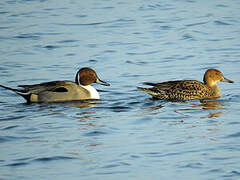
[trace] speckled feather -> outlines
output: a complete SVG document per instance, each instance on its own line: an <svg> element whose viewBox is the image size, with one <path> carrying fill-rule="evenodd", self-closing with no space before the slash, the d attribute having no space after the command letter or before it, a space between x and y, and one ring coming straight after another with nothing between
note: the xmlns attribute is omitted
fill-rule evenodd
<svg viewBox="0 0 240 180"><path fill-rule="evenodd" d="M139 88L142 90L150 94L156 98L161 99L173 99L171 100L178 99L188 100L193 99L202 99L210 96L214 96L214 92L211 89L201 82L194 80L182 80L178 81L169 81L161 83L145 83L143 84L154 86L153 88Z"/></svg>
<svg viewBox="0 0 240 180"><path fill-rule="evenodd" d="M151 95L155 98L159 99L180 100L202 99L218 97L222 95L221 94L220 90L216 84L216 83L220 81L225 82L232 83L234 82L224 77L220 71L216 69L209 69L205 72L204 77L204 83L194 80L184 80L170 81L158 83L151 83L147 82L143 84L153 86L152 88L145 88L139 87L137 88Z"/></svg>

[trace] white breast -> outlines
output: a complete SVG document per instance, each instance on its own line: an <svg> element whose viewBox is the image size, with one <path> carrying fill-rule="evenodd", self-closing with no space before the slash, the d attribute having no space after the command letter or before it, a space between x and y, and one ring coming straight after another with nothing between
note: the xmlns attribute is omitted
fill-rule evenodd
<svg viewBox="0 0 240 180"><path fill-rule="evenodd" d="M90 92L91 98L92 99L100 99L100 98L99 94L95 88L89 85L85 86L81 86Z"/></svg>

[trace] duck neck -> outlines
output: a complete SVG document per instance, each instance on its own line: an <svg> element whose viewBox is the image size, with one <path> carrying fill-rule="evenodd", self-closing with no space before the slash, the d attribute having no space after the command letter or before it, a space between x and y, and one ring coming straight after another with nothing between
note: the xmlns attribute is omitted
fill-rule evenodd
<svg viewBox="0 0 240 180"><path fill-rule="evenodd" d="M82 87L87 90L90 94L91 95L91 99L100 99L100 98L99 94L95 88L90 85L85 85L87 86L79 85Z"/></svg>
<svg viewBox="0 0 240 180"><path fill-rule="evenodd" d="M219 87L216 85L217 84L211 81L206 80L205 76L204 78L204 84L205 84L210 88L211 88L212 91L214 96L219 97L221 96L221 93Z"/></svg>
<svg viewBox="0 0 240 180"><path fill-rule="evenodd" d="M219 88L216 84L212 86L211 87L212 91L213 89L214 94L216 97L220 97L221 95L221 93Z"/></svg>

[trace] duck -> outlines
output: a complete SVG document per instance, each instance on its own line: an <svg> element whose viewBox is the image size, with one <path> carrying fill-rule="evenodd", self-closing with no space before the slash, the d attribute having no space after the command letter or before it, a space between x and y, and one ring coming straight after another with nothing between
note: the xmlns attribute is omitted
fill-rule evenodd
<svg viewBox="0 0 240 180"><path fill-rule="evenodd" d="M204 99L217 98L221 96L221 93L219 88L216 83L221 82L234 83L234 81L228 79L223 76L222 72L216 69L208 69L205 73L203 78L203 82L202 82L195 80L181 80L169 81L157 83L146 82L142 84L148 85L153 87L149 88L137 87L138 89L147 93L151 95L153 99L168 100L187 100L200 99L198 100Z"/></svg>
<svg viewBox="0 0 240 180"><path fill-rule="evenodd" d="M99 79L97 73L92 69L88 67L84 67L80 69L79 70L75 77L75 82L71 81L56 81L46 82L38 84L28 85L18 85L23 89L15 89L2 85L0 85L0 87L10 90L16 93L21 96L29 103L55 102L73 101L78 100L89 100L93 99L97 100L101 98L100 97L99 94L95 88L90 85L94 83L100 84L106 86L110 86L110 84Z"/></svg>

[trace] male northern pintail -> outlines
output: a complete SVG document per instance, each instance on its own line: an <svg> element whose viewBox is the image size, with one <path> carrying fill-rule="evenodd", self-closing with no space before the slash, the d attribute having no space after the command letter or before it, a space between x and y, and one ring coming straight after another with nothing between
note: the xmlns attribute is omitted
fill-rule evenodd
<svg viewBox="0 0 240 180"><path fill-rule="evenodd" d="M184 80L170 81L158 83L151 83L147 82L143 84L153 86L152 88L146 88L138 87L138 90L139 89L146 92L151 95L152 95L152 97L157 99L176 100L185 100L198 99L202 99L220 97L221 93L219 87L215 84L218 82L225 82L232 83L234 82L224 77L220 71L216 69L209 69L204 73L203 83L199 81L193 80Z"/></svg>
<svg viewBox="0 0 240 180"><path fill-rule="evenodd" d="M90 68L86 67L81 69L77 72L75 79L75 82L71 81L54 81L31 85L18 85L24 89L14 89L1 85L0 86L9 90L13 91L18 94L20 95L28 101L26 102L58 102L69 101L89 99L98 99L100 98L99 94L95 88L90 85L90 84L95 83L101 84L107 86L111 85L101 80L100 80L97 75L95 71Z"/></svg>

